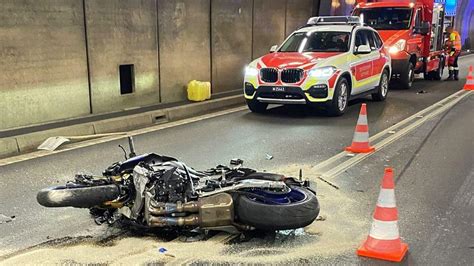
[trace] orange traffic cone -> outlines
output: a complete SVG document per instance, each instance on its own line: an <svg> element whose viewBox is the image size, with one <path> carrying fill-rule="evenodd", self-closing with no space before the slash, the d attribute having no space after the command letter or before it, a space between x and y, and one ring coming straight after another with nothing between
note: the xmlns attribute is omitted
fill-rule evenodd
<svg viewBox="0 0 474 266"><path fill-rule="evenodd" d="M474 90L474 79L473 66L471 65L469 69L469 71L468 75L466 79L466 84L464 86L464 90Z"/></svg>
<svg viewBox="0 0 474 266"><path fill-rule="evenodd" d="M400 241L398 226L398 212L396 206L394 191L393 171L392 168L386 168L382 182L381 189L373 217L373 223L367 239L357 250L357 255L373 258L398 262L402 261L408 249L408 245Z"/></svg>
<svg viewBox="0 0 474 266"><path fill-rule="evenodd" d="M368 126L367 113L366 104L363 102L360 112L355 131L353 139L351 146L346 147L346 151L354 153L369 153L375 150L375 148L369 145L369 137Z"/></svg>

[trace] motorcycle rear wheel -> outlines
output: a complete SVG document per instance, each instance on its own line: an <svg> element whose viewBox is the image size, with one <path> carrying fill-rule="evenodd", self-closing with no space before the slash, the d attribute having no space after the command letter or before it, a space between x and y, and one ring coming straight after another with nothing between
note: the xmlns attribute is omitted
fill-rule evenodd
<svg viewBox="0 0 474 266"><path fill-rule="evenodd" d="M38 203L46 207L64 207L87 208L104 205L105 202L113 200L119 197L120 191L117 185L111 184L110 185L88 186L83 186L79 185L73 186L58 186L46 188L38 192L37 197Z"/></svg>
<svg viewBox="0 0 474 266"><path fill-rule="evenodd" d="M302 200L285 204L269 204L258 201L245 194L237 196L235 210L239 222L255 227L256 229L268 231L296 229L307 226L313 222L317 217L320 210L319 203L314 193L302 187L292 186L291 189L305 196Z"/></svg>

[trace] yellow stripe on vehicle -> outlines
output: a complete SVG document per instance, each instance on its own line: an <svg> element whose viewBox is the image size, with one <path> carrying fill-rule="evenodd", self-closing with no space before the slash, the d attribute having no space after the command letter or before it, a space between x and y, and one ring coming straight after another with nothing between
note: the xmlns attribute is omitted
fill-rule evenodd
<svg viewBox="0 0 474 266"><path fill-rule="evenodd" d="M359 81L355 80L355 77L353 77L353 88L359 88L365 86L378 80L379 80L381 75L375 75L377 76L370 77L361 81Z"/></svg>

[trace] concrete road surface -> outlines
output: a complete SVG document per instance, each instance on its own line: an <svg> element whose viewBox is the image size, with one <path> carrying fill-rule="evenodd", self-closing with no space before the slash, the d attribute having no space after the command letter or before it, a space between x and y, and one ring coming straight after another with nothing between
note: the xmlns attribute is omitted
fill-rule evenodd
<svg viewBox="0 0 474 266"><path fill-rule="evenodd" d="M164 262L181 263L215 261L247 262L356 263L371 264L376 262L354 256L355 250L367 235L384 167L391 166L395 168L397 202L400 219L399 225L403 240L410 245L410 252L405 262L423 265L446 264L465 265L474 262L474 111L474 94L470 94L449 110L429 120L413 131L329 181L339 186L338 190L315 179L321 206L321 218L303 231L253 235L244 240L225 245L216 242L204 243L184 243L159 237L128 236L113 243L111 247L81 245L82 242L93 243L99 239L122 234L121 230L95 225L85 209L46 209L36 203L36 192L46 186L64 183L76 173L99 173L112 162L123 159L123 154L117 146L126 144L125 140L113 141L0 167L0 217L16 216L10 221L0 223L0 259L6 263L45 262L125 263L138 254L146 262ZM467 56L460 59L462 81L449 82L417 80L412 90L391 90L386 102L373 102L369 99L353 101L344 117L325 117L323 113L300 107L276 107L261 115L243 111L145 134L135 137L137 151L165 154L177 157L197 169L204 169L237 158L243 159L247 166L263 170L278 171L296 175L300 167L311 178L311 167L342 151L350 143L361 102L367 102L370 132L373 135L458 91L464 83L468 64L474 64L474 56ZM157 255L155 247L165 245L175 252L174 257ZM72 241L78 244L71 247L49 247L64 241ZM101 256L112 249L117 256L105 257ZM273 155L273 160L267 160L266 154ZM79 255L90 254L88 258Z"/></svg>

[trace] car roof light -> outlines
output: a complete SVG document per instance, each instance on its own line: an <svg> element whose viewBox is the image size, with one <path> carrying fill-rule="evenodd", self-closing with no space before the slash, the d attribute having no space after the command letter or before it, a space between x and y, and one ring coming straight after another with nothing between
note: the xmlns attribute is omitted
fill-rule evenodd
<svg viewBox="0 0 474 266"><path fill-rule="evenodd" d="M307 24L310 25L346 25L361 24L361 20L360 17L356 16L321 16L317 17L312 17L308 20Z"/></svg>

